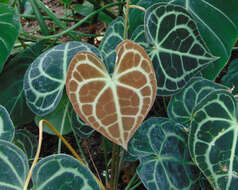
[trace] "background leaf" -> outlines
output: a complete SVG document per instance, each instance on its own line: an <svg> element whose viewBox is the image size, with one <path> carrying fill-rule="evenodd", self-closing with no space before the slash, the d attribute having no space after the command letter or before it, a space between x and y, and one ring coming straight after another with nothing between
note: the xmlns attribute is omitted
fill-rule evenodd
<svg viewBox="0 0 238 190"><path fill-rule="evenodd" d="M170 119L182 124L186 124L186 126L188 126L192 118L192 113L194 108L208 95L216 90L227 90L229 89L224 86L220 85L214 82L208 80L201 77L194 77L189 81L183 89L182 91L175 95L171 97L168 107L168 115Z"/></svg>
<svg viewBox="0 0 238 190"><path fill-rule="evenodd" d="M95 130L82 121L76 112L73 111L72 114L72 124L75 129L77 135L81 138L87 138L91 136Z"/></svg>
<svg viewBox="0 0 238 190"><path fill-rule="evenodd" d="M137 173L147 189L150 190L166 190L164 189L176 190L181 189L186 190L190 190L199 189L198 181L199 177L199 172L196 167L194 163L191 161L187 146L187 136L184 130L183 131L183 126L165 118L150 118L143 123L132 138L129 144L128 151L132 156L136 156L140 159L140 164L137 169Z"/></svg>
<svg viewBox="0 0 238 190"><path fill-rule="evenodd" d="M99 186L95 180L91 172L87 167L83 165L77 160L70 156L62 154L55 155L49 156L39 161L33 171L32 179L33 183L33 188L38 190L53 189L70 189L91 190L100 190Z"/></svg>
<svg viewBox="0 0 238 190"><path fill-rule="evenodd" d="M186 10L179 6L170 5L162 3L158 3L148 8L145 15L145 34L147 41L150 45L149 49L146 50L151 58L156 74L157 80L157 95L170 95L179 91L193 75L217 59L209 51L200 36L196 25L191 16Z"/></svg>
<svg viewBox="0 0 238 190"><path fill-rule="evenodd" d="M137 5L147 8L155 3L164 2L171 4L174 4L182 6L189 12L191 13L197 24L202 37L205 41L208 47L215 56L220 57L220 59L203 70L204 76L209 79L214 79L225 65L229 57L233 46L237 39L238 35L238 18L236 13L238 12L238 5L236 0L230 0L229 2L225 2L222 0L206 0L200 1L186 0L140 0ZM144 17L142 12L139 10L133 9L130 14L130 33L132 33L138 25L143 24ZM220 22L213 22L215 17Z"/></svg>
<svg viewBox="0 0 238 190"><path fill-rule="evenodd" d="M3 140L0 140L0 166L1 170L0 181L0 189L9 190L22 190L29 170L28 160L27 160L26 156L23 152L23 151L13 144Z"/></svg>
<svg viewBox="0 0 238 190"><path fill-rule="evenodd" d="M5 62L10 54L14 44L18 36L20 24L19 25L19 20L18 16L12 8L8 7L8 5L1 3L0 4L0 49L0 73L2 72Z"/></svg>
<svg viewBox="0 0 238 190"><path fill-rule="evenodd" d="M27 100L27 104L34 113L39 116L44 116L48 114L54 110L60 102L65 84L66 74L68 65L74 55L80 51L86 50L95 53L98 57L102 58L100 52L93 46L89 44L78 42L68 42L56 46L50 49L39 56L31 65L28 69L25 75L23 89L24 87L25 95Z"/></svg>
<svg viewBox="0 0 238 190"><path fill-rule="evenodd" d="M114 66L116 59L116 48L119 43L123 41L124 23L124 21L122 17L117 17L114 21L110 23L107 29L103 39L100 44L99 48L102 53L104 58L103 60L108 72L111 74L113 73Z"/></svg>
<svg viewBox="0 0 238 190"><path fill-rule="evenodd" d="M41 54L46 47L45 41L40 41L32 46L28 47L13 58L6 66L3 73L0 76L1 85L0 86L0 102L8 111L15 125L17 126L28 123L32 121L34 117L34 115L28 107L26 103L25 96L23 90L23 83L24 75L27 69L37 56Z"/></svg>
<svg viewBox="0 0 238 190"><path fill-rule="evenodd" d="M24 129L18 129L20 130L16 130L15 134L14 143L15 144L21 149L22 149L27 156L28 160L33 160L35 156L37 148L37 141L36 136L31 133L28 131Z"/></svg>
<svg viewBox="0 0 238 190"><path fill-rule="evenodd" d="M13 123L8 112L7 111L1 104L0 106L0 139L8 141L12 142L11 141L13 140L15 132L15 128Z"/></svg>
<svg viewBox="0 0 238 190"><path fill-rule="evenodd" d="M48 121L49 122L59 131L61 135L65 135L71 132L72 131L71 126L71 112L72 108L70 108L69 101L65 92L59 104L54 111L44 116L35 116L35 122L37 126L39 125L39 121L43 119ZM56 135L54 132L52 132L50 128L45 124L43 124L43 131L49 134Z"/></svg>
<svg viewBox="0 0 238 190"><path fill-rule="evenodd" d="M216 91L211 93L195 108L191 123L191 128L189 136L189 148L192 158L209 181L215 190L234 190L238 189L238 155L237 148L238 138L237 105L235 100L231 94L226 91Z"/></svg>
<svg viewBox="0 0 238 190"><path fill-rule="evenodd" d="M222 78L222 83L227 86L231 88L233 88L234 86L233 94L238 94L238 59L234 59L230 64L228 68L227 72Z"/></svg>

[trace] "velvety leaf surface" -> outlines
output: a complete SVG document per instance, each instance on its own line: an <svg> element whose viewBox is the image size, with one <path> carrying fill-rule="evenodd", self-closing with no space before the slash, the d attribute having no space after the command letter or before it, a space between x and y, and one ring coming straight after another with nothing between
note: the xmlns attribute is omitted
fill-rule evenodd
<svg viewBox="0 0 238 190"><path fill-rule="evenodd" d="M169 118L177 122L184 124L188 124L192 118L192 113L194 108L208 95L216 90L229 90L226 87L218 84L209 80L205 79L201 77L194 77L186 84L182 91L175 95L171 97L168 107L168 114Z"/></svg>
<svg viewBox="0 0 238 190"><path fill-rule="evenodd" d="M156 94L156 79L151 60L142 47L131 41L125 40L118 45L116 49L117 55L113 76L111 77L107 71L105 66L99 58L93 54L88 52L80 52L75 56L70 64L67 75L66 88L68 96L72 104L74 109L83 121L105 136L110 140L126 149L128 141L140 125L146 116L154 102Z"/></svg>
<svg viewBox="0 0 238 190"><path fill-rule="evenodd" d="M234 190L238 189L238 153L237 149L238 137L237 110L236 102L232 95L226 91L215 91L211 93L204 99L201 102L195 109L193 115L191 123L191 128L189 136L189 147L192 158L209 181L212 185L214 189L219 190Z"/></svg>
<svg viewBox="0 0 238 190"><path fill-rule="evenodd" d="M77 135L81 138L86 138L90 137L95 130L89 126L84 122L80 119L79 115L77 114L73 111L72 116L72 124L75 129Z"/></svg>
<svg viewBox="0 0 238 190"><path fill-rule="evenodd" d="M137 173L145 186L148 190L176 190L180 189L187 190L199 190L199 184L198 182L199 178L199 172L196 167L194 163L191 161L187 145L187 136L184 130L182 125L179 124L165 118L150 118L143 123L132 138L129 144L128 149L129 153L134 156L140 159L140 163L137 169Z"/></svg>
<svg viewBox="0 0 238 190"><path fill-rule="evenodd" d="M231 88L235 87L234 88L232 92L234 93L232 94L238 94L238 59L234 59L230 64L228 68L227 72L222 78L222 83L227 86Z"/></svg>
<svg viewBox="0 0 238 190"><path fill-rule="evenodd" d="M123 41L124 23L124 21L122 17L119 17L110 23L104 35L103 39L100 44L99 48L102 53L104 57L104 62L108 72L111 73L113 73L114 66L116 59L116 48L119 43Z"/></svg>
<svg viewBox="0 0 238 190"><path fill-rule="evenodd" d="M1 3L0 4L0 49L0 73L2 72L5 62L10 54L14 44L18 36L20 24L19 23L19 18L17 14L15 13L14 9L10 8L8 5Z"/></svg>
<svg viewBox="0 0 238 190"><path fill-rule="evenodd" d="M61 135L65 135L71 132L72 131L71 126L71 114L72 106L70 110L70 103L65 93L63 93L63 96L59 104L54 111L44 116L35 116L35 122L38 127L40 120L44 119L51 123L60 133ZM57 135L45 124L43 124L43 131L47 133L53 135Z"/></svg>
<svg viewBox="0 0 238 190"><path fill-rule="evenodd" d="M199 34L197 27L189 13L182 7L173 5L169 5L162 3L155 4L147 9L145 16L145 32L147 41L151 46L149 52L156 74L157 80L157 95L170 95L179 91L193 75L217 59L209 51L206 47Z"/></svg>
<svg viewBox="0 0 238 190"><path fill-rule="evenodd" d="M138 5L147 8L156 3L164 2L165 3L178 5L183 7L189 12L190 12L193 18L196 22L199 30L208 47L215 56L220 57L220 59L213 64L209 65L203 72L204 76L209 79L214 79L225 65L230 55L231 51L233 45L237 39L238 35L238 17L236 13L238 12L238 5L236 0L230 0L229 2L225 2L222 0L204 0L200 1L188 0L140 0ZM130 32L134 31L137 26L143 23L144 17L142 11L133 9L130 14ZM220 22L215 22L214 19L215 18Z"/></svg>
<svg viewBox="0 0 238 190"><path fill-rule="evenodd" d="M33 188L39 190L44 190L48 189L61 190L72 190L76 189L81 190L100 190L99 186L95 180L91 172L87 167L83 165L77 160L70 156L63 154L59 154L57 155L52 155L42 159L38 163L34 169L32 174Z"/></svg>
<svg viewBox="0 0 238 190"><path fill-rule="evenodd" d="M23 83L24 75L27 69L37 56L41 54L46 47L45 41L40 41L32 46L27 48L12 59L6 66L3 73L0 76L1 85L0 86L0 102L8 111L14 124L17 126L31 122L34 118L33 114L26 104L23 88Z"/></svg>
<svg viewBox="0 0 238 190"><path fill-rule="evenodd" d="M36 153L37 147L38 142L37 141L36 136L34 135L30 132L24 129L19 129L18 131L17 129L15 133L14 144L16 144L20 149L24 150L23 151L27 156L28 160L30 159L34 159Z"/></svg>
<svg viewBox="0 0 238 190"><path fill-rule="evenodd" d="M1 104L0 106L0 139L8 141L12 142L11 141L13 140L15 132L15 128L13 123L8 112L7 111Z"/></svg>
<svg viewBox="0 0 238 190"><path fill-rule="evenodd" d="M73 56L79 52L79 51L86 50L94 53L101 58L99 51L93 46L89 44L78 42L68 42L56 46L45 52L38 57L31 65L28 69L25 75L24 80L24 89L27 103L30 108L36 115L43 116L50 113L56 108L59 103L61 99L63 90L65 85L66 74L68 66Z"/></svg>
<svg viewBox="0 0 238 190"><path fill-rule="evenodd" d="M0 169L1 173L0 178L0 189L3 190L22 190L29 170L28 161L25 154L24 155L23 151L13 144L9 142L2 140L0 140Z"/></svg>

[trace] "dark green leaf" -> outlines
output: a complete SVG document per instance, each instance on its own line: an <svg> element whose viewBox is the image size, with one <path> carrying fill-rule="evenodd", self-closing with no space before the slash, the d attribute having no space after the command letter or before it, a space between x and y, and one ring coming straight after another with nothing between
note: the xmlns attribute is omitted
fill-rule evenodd
<svg viewBox="0 0 238 190"><path fill-rule="evenodd" d="M237 0L231 0L225 3L221 0L213 1L215 0L202 0L204 1L184 0L140 0L138 5L147 8L156 3L163 2L183 6L186 10L190 12L197 24L200 32L208 47L215 56L220 57L220 59L213 64L209 65L203 72L204 76L210 79L214 79L225 65L230 55L233 44L236 42L238 35L238 17L236 13L238 12L238 7ZM144 19L143 12L139 10L133 9L130 15L130 32L132 32L138 25L143 24ZM214 21L214 17L218 21L216 22Z"/></svg>
<svg viewBox="0 0 238 190"><path fill-rule="evenodd" d="M55 155L49 156L39 161L33 171L32 179L33 183L33 188L39 190L43 190L50 189L54 190L58 189L67 190L100 190L99 186L95 180L91 172L87 167L83 165L77 160L70 156L62 154Z"/></svg>
<svg viewBox="0 0 238 190"><path fill-rule="evenodd" d="M68 65L75 54L76 54L80 51L86 50L95 53L98 57L102 58L99 51L93 46L89 44L78 42L68 42L56 46L45 52L38 57L31 65L28 69L25 75L23 88L24 88L27 103L30 108L36 115L43 116L48 114L54 110L60 102L65 84L67 69Z"/></svg>
<svg viewBox="0 0 238 190"><path fill-rule="evenodd" d="M20 130L16 130L15 135L14 144L15 144L21 149L22 149L27 156L28 158L28 160L33 160L35 156L37 148L37 141L36 136L31 133L28 131L24 129L18 129Z"/></svg>
<svg viewBox="0 0 238 190"><path fill-rule="evenodd" d="M227 86L231 88L235 87L234 88L233 93L236 94L238 94L238 59L236 59L232 61L229 66L228 69L227 73L222 77L222 83Z"/></svg>
<svg viewBox="0 0 238 190"><path fill-rule="evenodd" d="M74 5L74 8L75 12L83 16L87 16L88 15L94 11L94 5L87 1L86 1L82 4L78 4Z"/></svg>
<svg viewBox="0 0 238 190"><path fill-rule="evenodd" d="M238 136L237 105L235 100L231 94L226 91L214 91L207 96L195 109L193 115L191 123L191 128L189 136L189 148L192 158L197 165L209 181L215 190L234 190L238 189L238 154L237 150Z"/></svg>
<svg viewBox="0 0 238 190"><path fill-rule="evenodd" d="M176 190L180 189L187 190L198 190L199 188L198 181L199 177L199 173L195 165L191 160L189 154L187 146L187 136L184 130L183 131L183 126L167 119L168 118L151 118L142 124L130 141L128 150L131 155L139 158L140 162L137 172L140 178L148 190L163 190L167 189L172 190Z"/></svg>
<svg viewBox="0 0 238 190"><path fill-rule="evenodd" d="M10 54L14 44L18 36L20 24L19 25L19 20L18 16L12 8L8 7L8 5L0 3L0 48L0 73L2 72L5 62Z"/></svg>
<svg viewBox="0 0 238 190"><path fill-rule="evenodd" d="M70 104L66 94L64 92L64 94L59 104L54 111L44 116L35 116L35 121L36 125L38 125L40 120L44 119L51 123L60 133L61 135L65 135L71 132L72 131L71 126L71 113ZM44 128L43 126L44 133L45 132L49 134L56 135L47 125L43 124Z"/></svg>
<svg viewBox="0 0 238 190"><path fill-rule="evenodd" d="M73 111L72 116L72 124L75 129L75 130L77 134L80 138L86 138L90 137L95 130L89 126L84 123L77 114Z"/></svg>
<svg viewBox="0 0 238 190"><path fill-rule="evenodd" d="M183 124L187 124L190 122L192 115L193 109L208 95L216 90L228 90L226 87L200 77L194 77L189 81L183 89L182 91L175 95L171 97L168 107L168 114L169 118L175 121Z"/></svg>
<svg viewBox="0 0 238 190"><path fill-rule="evenodd" d="M10 143L13 139L14 138L15 128L9 114L5 108L1 105L0 106L0 139L3 140L10 141Z"/></svg>
<svg viewBox="0 0 238 190"><path fill-rule="evenodd" d="M114 66L116 59L116 50L115 50L118 44L123 41L124 23L123 18L121 17L119 17L116 19L111 23L109 25L103 39L100 44L99 48L102 53L104 57L104 62L106 66L109 73L113 73Z"/></svg>
<svg viewBox="0 0 238 190"><path fill-rule="evenodd" d="M157 78L157 95L170 95L179 91L187 82L192 76L205 67L216 60L217 58L210 53L200 36L197 27L189 13L183 8L179 6L165 4L160 2L159 4L155 4L147 9L145 16L145 32L147 41L151 46L149 50L147 50L152 60Z"/></svg>
<svg viewBox="0 0 238 190"><path fill-rule="evenodd" d="M27 69L37 56L41 54L44 49L45 49L46 45L44 41L41 41L28 48L21 52L10 61L6 66L3 73L0 76L0 83L1 81L0 90L0 104L4 105L8 111L15 125L17 126L28 123L33 120L33 114L26 104L23 89L23 81L24 75Z"/></svg>
<svg viewBox="0 0 238 190"><path fill-rule="evenodd" d="M0 140L0 166L1 170L0 181L0 189L3 190L22 190L24 186L25 180L26 180L29 169L28 161L25 154L24 155L23 151L13 144L3 140Z"/></svg>

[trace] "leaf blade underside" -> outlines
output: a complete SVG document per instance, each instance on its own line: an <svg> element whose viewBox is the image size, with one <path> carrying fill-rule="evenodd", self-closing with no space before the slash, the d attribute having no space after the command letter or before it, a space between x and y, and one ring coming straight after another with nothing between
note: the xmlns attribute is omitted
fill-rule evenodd
<svg viewBox="0 0 238 190"><path fill-rule="evenodd" d="M156 79L150 59L144 50L138 45L131 41L127 40L118 45L116 49L117 53L117 60L112 78L110 76L101 60L93 54L88 52L80 52L72 61L69 67L66 83L66 87L67 93L75 111L77 112L82 120L115 143L120 145L127 149L127 144L129 140L144 119L151 107L155 99Z"/></svg>

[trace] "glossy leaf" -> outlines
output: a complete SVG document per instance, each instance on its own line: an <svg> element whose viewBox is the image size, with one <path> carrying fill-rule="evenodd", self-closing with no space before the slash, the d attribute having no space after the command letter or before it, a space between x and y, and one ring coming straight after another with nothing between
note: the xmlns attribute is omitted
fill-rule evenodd
<svg viewBox="0 0 238 190"><path fill-rule="evenodd" d="M193 115L191 123L191 128L189 136L189 147L192 158L209 181L213 188L217 190L234 190L238 189L238 159L237 161L238 154L237 150L238 136L237 107L236 102L232 95L226 91L216 91L211 93L204 99L201 102L195 109Z"/></svg>
<svg viewBox="0 0 238 190"><path fill-rule="evenodd" d="M4 65L7 59L10 54L14 44L18 36L20 24L19 23L19 18L17 14L15 13L14 9L10 8L8 5L1 3L0 4L0 49L0 73L2 72Z"/></svg>
<svg viewBox="0 0 238 190"><path fill-rule="evenodd" d="M50 156L49 156L40 160L34 169L32 174L33 188L38 190L55 189L70 189L75 190L73 189L84 190L100 190L99 186L95 180L92 173L87 167L83 165L77 160L70 156L63 154L59 154Z"/></svg>
<svg viewBox="0 0 238 190"><path fill-rule="evenodd" d="M0 139L3 140L9 141L11 142L13 140L15 132L15 128L13 123L8 112L7 111L1 104L0 106Z"/></svg>
<svg viewBox="0 0 238 190"><path fill-rule="evenodd" d="M151 46L149 52L156 74L157 80L157 95L170 95L179 91L193 75L217 59L209 51L206 47L200 36L196 25L191 16L186 10L179 6L163 4L159 3L154 5L147 9L145 16L145 33L147 41Z"/></svg>
<svg viewBox="0 0 238 190"><path fill-rule="evenodd" d="M171 97L168 107L168 114L169 118L175 121L183 124L187 124L191 121L192 117L192 113L194 108L208 95L216 90L229 90L224 86L220 85L216 83L200 77L193 77L187 84L183 89L182 91L175 95Z"/></svg>
<svg viewBox="0 0 238 190"><path fill-rule="evenodd" d="M228 68L227 72L222 78L222 83L227 86L231 88L235 88L233 90L233 94L238 94L238 59L234 59L230 64Z"/></svg>
<svg viewBox="0 0 238 190"><path fill-rule="evenodd" d="M147 8L156 3L165 3L178 5L184 7L191 14L193 18L196 22L199 30L208 47L214 55L221 58L203 70L204 76L209 79L214 79L225 65L230 55L233 44L236 42L238 35L238 18L236 13L238 12L238 5L236 0L231 0L225 3L221 0L213 1L215 0L202 0L204 1L184 0L140 0L138 4L140 6ZM130 32L132 32L136 27L144 22L144 17L142 11L133 9L130 15ZM215 22L214 19L215 19L220 22Z"/></svg>
<svg viewBox="0 0 238 190"><path fill-rule="evenodd" d="M19 148L23 150L23 151L27 156L28 160L33 160L35 156L37 148L37 141L36 136L31 133L28 131L24 129L18 129L20 130L16 130L14 141L14 145L15 143Z"/></svg>
<svg viewBox="0 0 238 190"><path fill-rule="evenodd" d="M0 166L1 170L0 181L0 189L3 190L22 190L29 170L28 161L25 154L24 155L23 151L13 144L9 142L2 140L0 140Z"/></svg>
<svg viewBox="0 0 238 190"><path fill-rule="evenodd" d="M38 57L31 65L28 69L25 75L24 80L24 89L27 101L27 103L30 108L36 115L43 116L47 115L55 109L59 103L61 99L63 90L65 85L66 74L68 66L73 56L80 51L85 50L95 53L97 56L101 57L99 51L92 45L79 42L68 42L56 46L45 52Z"/></svg>
<svg viewBox="0 0 238 190"><path fill-rule="evenodd" d="M59 104L54 111L44 116L35 116L35 121L36 125L39 125L39 121L43 119L48 121L49 122L59 131L61 135L65 135L71 132L72 131L71 126L71 111L72 107L70 110L69 104L70 104L68 99L65 93L64 94ZM53 135L57 135L45 124L43 124L43 131L47 133Z"/></svg>
<svg viewBox="0 0 238 190"><path fill-rule="evenodd" d="M27 69L37 56L41 54L46 47L45 41L41 41L37 43L21 52L10 61L6 66L3 73L1 74L0 79L1 83L0 88L0 102L8 111L10 115L12 120L16 126L22 125L28 123L32 121L34 116L30 109L27 106L24 94L23 87L23 83L24 75Z"/></svg>
<svg viewBox="0 0 238 190"><path fill-rule="evenodd" d="M95 130L89 126L84 122L82 121L78 115L79 114L76 114L73 110L72 117L72 124L75 130L77 135L81 138L86 138L90 137Z"/></svg>
<svg viewBox="0 0 238 190"><path fill-rule="evenodd" d="M83 121L105 136L113 142L120 145L127 150L128 141L140 125L146 116L154 102L156 94L156 79L152 64L150 59L142 47L131 41L127 40L119 44L116 49L117 55L114 71L112 78L108 73L103 63L98 57L91 53L85 51L81 52L74 57L69 67L67 75L66 88L68 96L75 110Z"/></svg>
<svg viewBox="0 0 238 190"><path fill-rule="evenodd" d="M137 173L145 186L147 190L176 190L180 189L187 190L199 190L199 173L195 164L191 161L187 145L187 137L186 133L183 129L183 126L179 124L165 118L150 118L143 123L132 138L129 144L128 150L131 155L140 159L140 163L137 169Z"/></svg>
<svg viewBox="0 0 238 190"><path fill-rule="evenodd" d="M122 17L119 17L110 23L103 38L103 39L100 44L99 48L102 53L104 57L104 60L103 60L107 69L109 73L113 73L114 63L115 65L116 59L116 48L119 43L123 41L124 23L124 21Z"/></svg>

